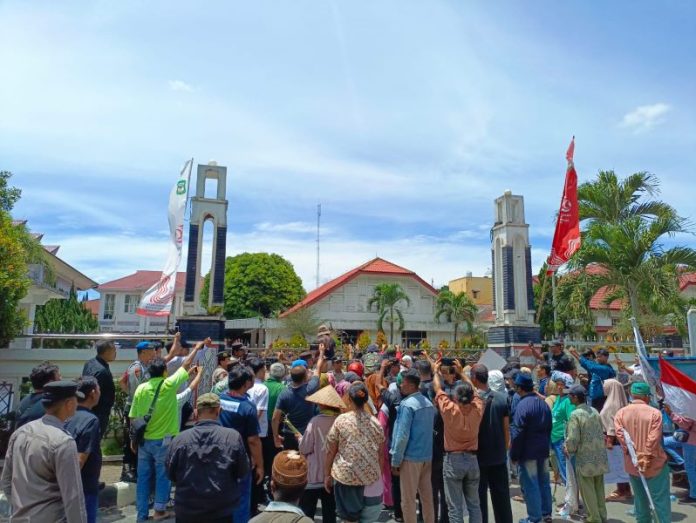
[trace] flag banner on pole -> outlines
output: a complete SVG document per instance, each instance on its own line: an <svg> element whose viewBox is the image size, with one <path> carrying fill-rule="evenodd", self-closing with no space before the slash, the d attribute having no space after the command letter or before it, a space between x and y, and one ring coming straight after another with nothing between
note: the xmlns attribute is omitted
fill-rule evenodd
<svg viewBox="0 0 696 523"><path fill-rule="evenodd" d="M660 370L660 378L664 395L664 400L675 414L691 419L696 420L696 382L664 359L660 358L659 362Z"/></svg>
<svg viewBox="0 0 696 523"><path fill-rule="evenodd" d="M574 165L574 136L567 150L566 157L568 164L563 192L550 254L547 260L547 274L551 274L557 271L581 246L581 240L579 222L579 210L577 190L577 175Z"/></svg>
<svg viewBox="0 0 696 523"><path fill-rule="evenodd" d="M177 271L182 254L184 217L193 159L186 162L176 183L170 193L168 208L168 216L170 232L170 241L166 263L159 281L145 292L136 311L139 316L167 316L171 313L172 305L174 301Z"/></svg>
<svg viewBox="0 0 696 523"><path fill-rule="evenodd" d="M627 430L623 429L623 434L629 456L634 466L638 469L638 460L637 455L634 444L632 438ZM639 474L645 491L646 496L648 499L650 508L653 514L655 514L655 509L653 500L648 487L647 481L643 473L642 474L639 470Z"/></svg>
<svg viewBox="0 0 696 523"><path fill-rule="evenodd" d="M632 324L636 346L636 351L639 358L641 372L651 389L652 394L656 396L661 397L657 375L654 369L647 360L647 351L641 336L636 319L632 317L630 320Z"/></svg>

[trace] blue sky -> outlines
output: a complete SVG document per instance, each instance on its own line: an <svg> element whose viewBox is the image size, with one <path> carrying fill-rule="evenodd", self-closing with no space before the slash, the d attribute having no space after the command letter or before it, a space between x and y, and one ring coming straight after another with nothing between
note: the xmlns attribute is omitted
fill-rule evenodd
<svg viewBox="0 0 696 523"><path fill-rule="evenodd" d="M321 281L325 281L377 255L408 267L438 286L469 271L482 275L490 265L488 234L493 218L493 199L508 189L524 196L536 270L548 253L565 170L564 152L572 135L576 135L576 164L581 182L603 169L615 169L621 176L644 169L660 176L664 197L684 215L696 218L694 191L696 131L696 5L692 2L526 2L396 1L112 2L4 1L0 5L0 168L14 172L13 183L24 190L14 216L28 219L32 230L43 232L45 243L62 245L61 257L100 282L141 269L162 269L167 247L166 200L186 158L205 164L210 158L228 167L229 232L228 253L267 251L282 254L294 264L308 291L315 286L315 204L323 207Z"/></svg>

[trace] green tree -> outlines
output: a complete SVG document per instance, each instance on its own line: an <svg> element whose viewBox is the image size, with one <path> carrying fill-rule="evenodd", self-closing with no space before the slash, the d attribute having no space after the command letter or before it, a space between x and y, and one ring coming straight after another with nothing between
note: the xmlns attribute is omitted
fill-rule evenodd
<svg viewBox="0 0 696 523"><path fill-rule="evenodd" d="M290 336L300 335L304 340L315 338L318 328L321 324L321 320L317 318L312 308L308 307L303 307L290 314L280 320L284 331Z"/></svg>
<svg viewBox="0 0 696 523"><path fill-rule="evenodd" d="M478 307L468 295L464 292L454 293L449 290L442 290L438 295L436 303L435 317L435 321L439 323L443 317L449 323L453 323L454 333L454 344L457 345L459 328L463 323L466 328L466 332L471 332L478 313Z"/></svg>
<svg viewBox="0 0 696 523"><path fill-rule="evenodd" d="M647 198L659 195L659 182L654 176L646 173L637 173L620 182L613 171L601 171L595 180L582 184L579 188L580 217L583 222L583 245L571 261L570 267L586 270L591 266L599 268L581 282L587 285L587 294L595 292L606 285L610 291L605 298L607 302L617 299L626 300L626 313L638 318L650 311L656 312L674 309L675 301L678 297L677 284L680 271L696 268L696 250L683 246L665 247L665 240L679 233L689 232L689 222L678 215L672 207L661 201Z"/></svg>
<svg viewBox="0 0 696 523"><path fill-rule="evenodd" d="M390 329L390 334L389 343L393 345L394 331L394 324L398 321L398 330L402 332L405 324L402 311L399 307L399 302L404 302L410 306L410 299L398 283L382 283L375 286L372 297L368 301L368 310L372 310L374 305L378 314L377 327L379 331L384 331L383 324L386 319Z"/></svg>
<svg viewBox="0 0 696 523"><path fill-rule="evenodd" d="M227 257L225 264L223 315L227 318L269 317L278 311L285 310L300 301L305 295L301 280L295 271L293 265L278 254L258 253L243 253L233 257ZM209 278L207 274L201 293L201 303L208 303Z"/></svg>
<svg viewBox="0 0 696 523"><path fill-rule="evenodd" d="M554 328L553 299L551 276L546 276L547 264L544 262L538 274L538 282L533 285L535 308L541 331L542 338L549 338L553 337L555 333ZM541 301L543 295L543 303Z"/></svg>
<svg viewBox="0 0 696 523"><path fill-rule="evenodd" d="M84 303L78 300L77 293L72 286L68 299L50 299L44 305L37 307L34 326L37 333L88 333L97 332L99 328L99 323L90 310L85 307ZM56 346L65 346L65 340L51 340L44 343L44 346L49 347L52 343ZM79 345L89 345L89 342L76 344Z"/></svg>
<svg viewBox="0 0 696 523"><path fill-rule="evenodd" d="M45 263L41 246L29 233L23 224L14 223L10 213L21 194L19 188L9 187L7 183L12 173L0 170L0 347L6 347L13 338L20 334L27 321L26 315L20 310L19 305L20 300L25 297L31 285L31 280L29 276L29 265Z"/></svg>

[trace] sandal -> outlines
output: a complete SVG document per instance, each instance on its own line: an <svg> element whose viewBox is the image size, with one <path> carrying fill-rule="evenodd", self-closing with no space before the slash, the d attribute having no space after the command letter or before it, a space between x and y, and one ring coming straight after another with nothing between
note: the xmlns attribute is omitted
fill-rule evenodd
<svg viewBox="0 0 696 523"><path fill-rule="evenodd" d="M152 517L153 521L165 521L163 520L171 519L175 517L175 513L170 511L166 511L159 515L156 514Z"/></svg>
<svg viewBox="0 0 696 523"><path fill-rule="evenodd" d="M633 497L628 495L619 493L618 491L615 491L606 496L605 501L612 502L626 501L631 499Z"/></svg>
<svg viewBox="0 0 696 523"><path fill-rule="evenodd" d="M516 495L511 498L514 501L520 502L524 502L524 497L521 495Z"/></svg>

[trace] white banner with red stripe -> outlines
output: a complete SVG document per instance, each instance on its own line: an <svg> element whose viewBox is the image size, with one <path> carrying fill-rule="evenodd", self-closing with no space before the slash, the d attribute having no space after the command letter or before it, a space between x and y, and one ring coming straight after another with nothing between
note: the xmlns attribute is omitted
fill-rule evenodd
<svg viewBox="0 0 696 523"><path fill-rule="evenodd" d="M184 217L190 178L193 163L193 159L186 162L176 183L170 193L168 208L168 213L170 233L170 242L166 264L159 281L145 292L136 311L139 316L168 316L171 312L174 301L177 271L182 255Z"/></svg>

